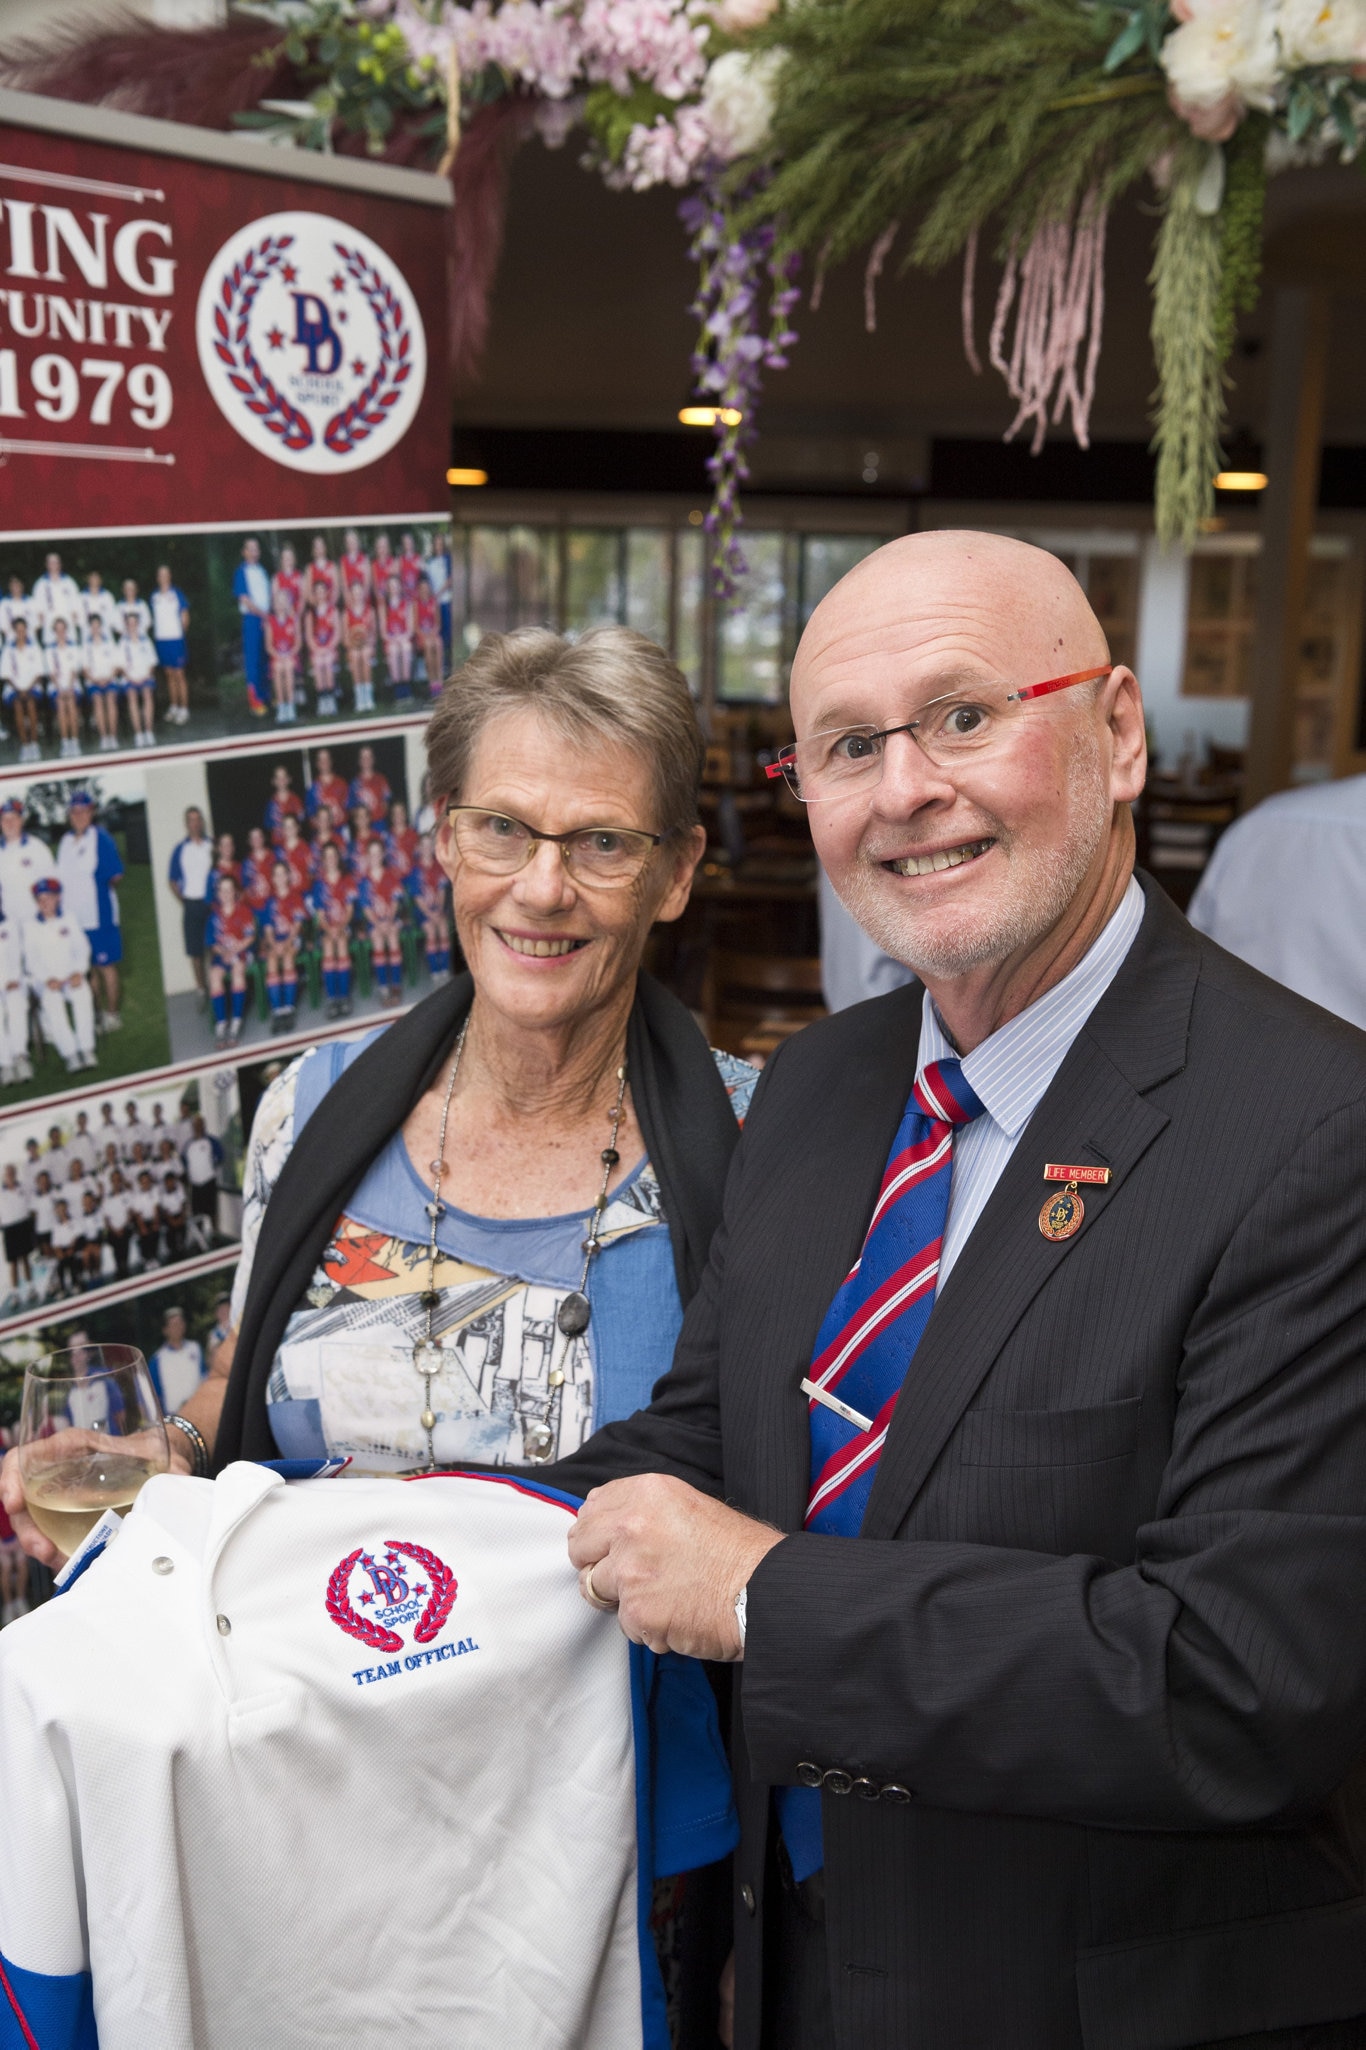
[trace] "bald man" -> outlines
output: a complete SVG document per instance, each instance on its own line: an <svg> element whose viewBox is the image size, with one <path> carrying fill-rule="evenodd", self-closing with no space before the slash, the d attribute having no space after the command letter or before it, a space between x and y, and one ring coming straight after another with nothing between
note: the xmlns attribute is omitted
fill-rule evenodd
<svg viewBox="0 0 1366 2050"><path fill-rule="evenodd" d="M1304 2050L1366 2045L1366 1237L1366 1037L1250 970L1195 933L1135 865L1130 807L1145 777L1142 699L1067 571L1050 555L992 536L944 532L895 541L854 569L813 614L791 677L796 745L782 761L832 885L867 933L920 981L809 1028L770 1060L746 1124L710 1266L651 1408L597 1436L554 1477L587 1498L569 1546L586 1596L651 1647L737 1662L734 2006L722 2030L742 2050Z"/></svg>

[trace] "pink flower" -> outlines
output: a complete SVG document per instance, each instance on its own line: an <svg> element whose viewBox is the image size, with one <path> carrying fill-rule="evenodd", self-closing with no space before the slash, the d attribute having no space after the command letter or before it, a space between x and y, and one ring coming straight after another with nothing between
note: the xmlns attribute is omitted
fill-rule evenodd
<svg viewBox="0 0 1366 2050"><path fill-rule="evenodd" d="M1246 112L1244 104L1238 94L1230 92L1213 104L1194 104L1182 101L1170 87L1167 96L1173 112L1186 123L1194 137L1212 143L1221 143L1231 138Z"/></svg>
<svg viewBox="0 0 1366 2050"><path fill-rule="evenodd" d="M779 0L716 0L711 9L713 21L728 35L739 36L752 31L766 23L777 10Z"/></svg>
<svg viewBox="0 0 1366 2050"><path fill-rule="evenodd" d="M620 183L638 192L663 183L680 189L694 181L703 162L711 154L712 140L709 126L699 109L685 106L673 120L660 116L651 127L638 123L628 136L621 167Z"/></svg>

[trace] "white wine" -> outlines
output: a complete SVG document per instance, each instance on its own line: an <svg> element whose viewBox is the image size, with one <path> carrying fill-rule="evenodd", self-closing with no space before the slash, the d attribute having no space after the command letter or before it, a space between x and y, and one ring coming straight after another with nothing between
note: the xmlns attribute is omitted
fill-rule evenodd
<svg viewBox="0 0 1366 2050"><path fill-rule="evenodd" d="M146 1480L164 1468L154 1460L116 1450L112 1443L108 1451L88 1452L36 1466L25 1475L26 1506L38 1527L68 1558L107 1509L123 1510L130 1506Z"/></svg>

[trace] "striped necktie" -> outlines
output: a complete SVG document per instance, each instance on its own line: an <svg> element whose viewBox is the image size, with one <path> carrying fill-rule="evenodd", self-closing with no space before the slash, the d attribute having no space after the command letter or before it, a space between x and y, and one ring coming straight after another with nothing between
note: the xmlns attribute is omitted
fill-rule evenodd
<svg viewBox="0 0 1366 2050"><path fill-rule="evenodd" d="M804 1528L823 1535L858 1536L897 1399L933 1307L951 1186L954 1129L980 1116L985 1108L962 1074L961 1062L951 1059L929 1063L916 1081L891 1152L860 1255L831 1304L820 1329L805 1389L809 1397L811 1458L809 1499ZM819 1789L788 1786L777 1791L778 1809L795 1876L799 1881L822 1864Z"/></svg>

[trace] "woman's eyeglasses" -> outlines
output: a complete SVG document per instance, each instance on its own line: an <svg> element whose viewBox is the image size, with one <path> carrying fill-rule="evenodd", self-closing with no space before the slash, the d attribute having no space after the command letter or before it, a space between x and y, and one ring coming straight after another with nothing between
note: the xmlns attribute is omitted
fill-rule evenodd
<svg viewBox="0 0 1366 2050"><path fill-rule="evenodd" d="M1000 751L1011 744L1025 701L1109 676L1113 665L1104 665L1012 691L1003 683L985 683L930 699L905 723L884 730L873 726L846 726L819 732L783 748L765 772L771 780L783 776L795 796L804 803L829 801L865 792L881 782L888 738L905 732L933 764L947 768Z"/></svg>
<svg viewBox="0 0 1366 2050"><path fill-rule="evenodd" d="M488 875L512 876L529 864L540 842L558 845L566 869L576 882L592 888L618 888L636 881L665 835L610 825L590 825L559 833L542 832L509 815L476 807L449 805L447 810L458 855L473 868Z"/></svg>

